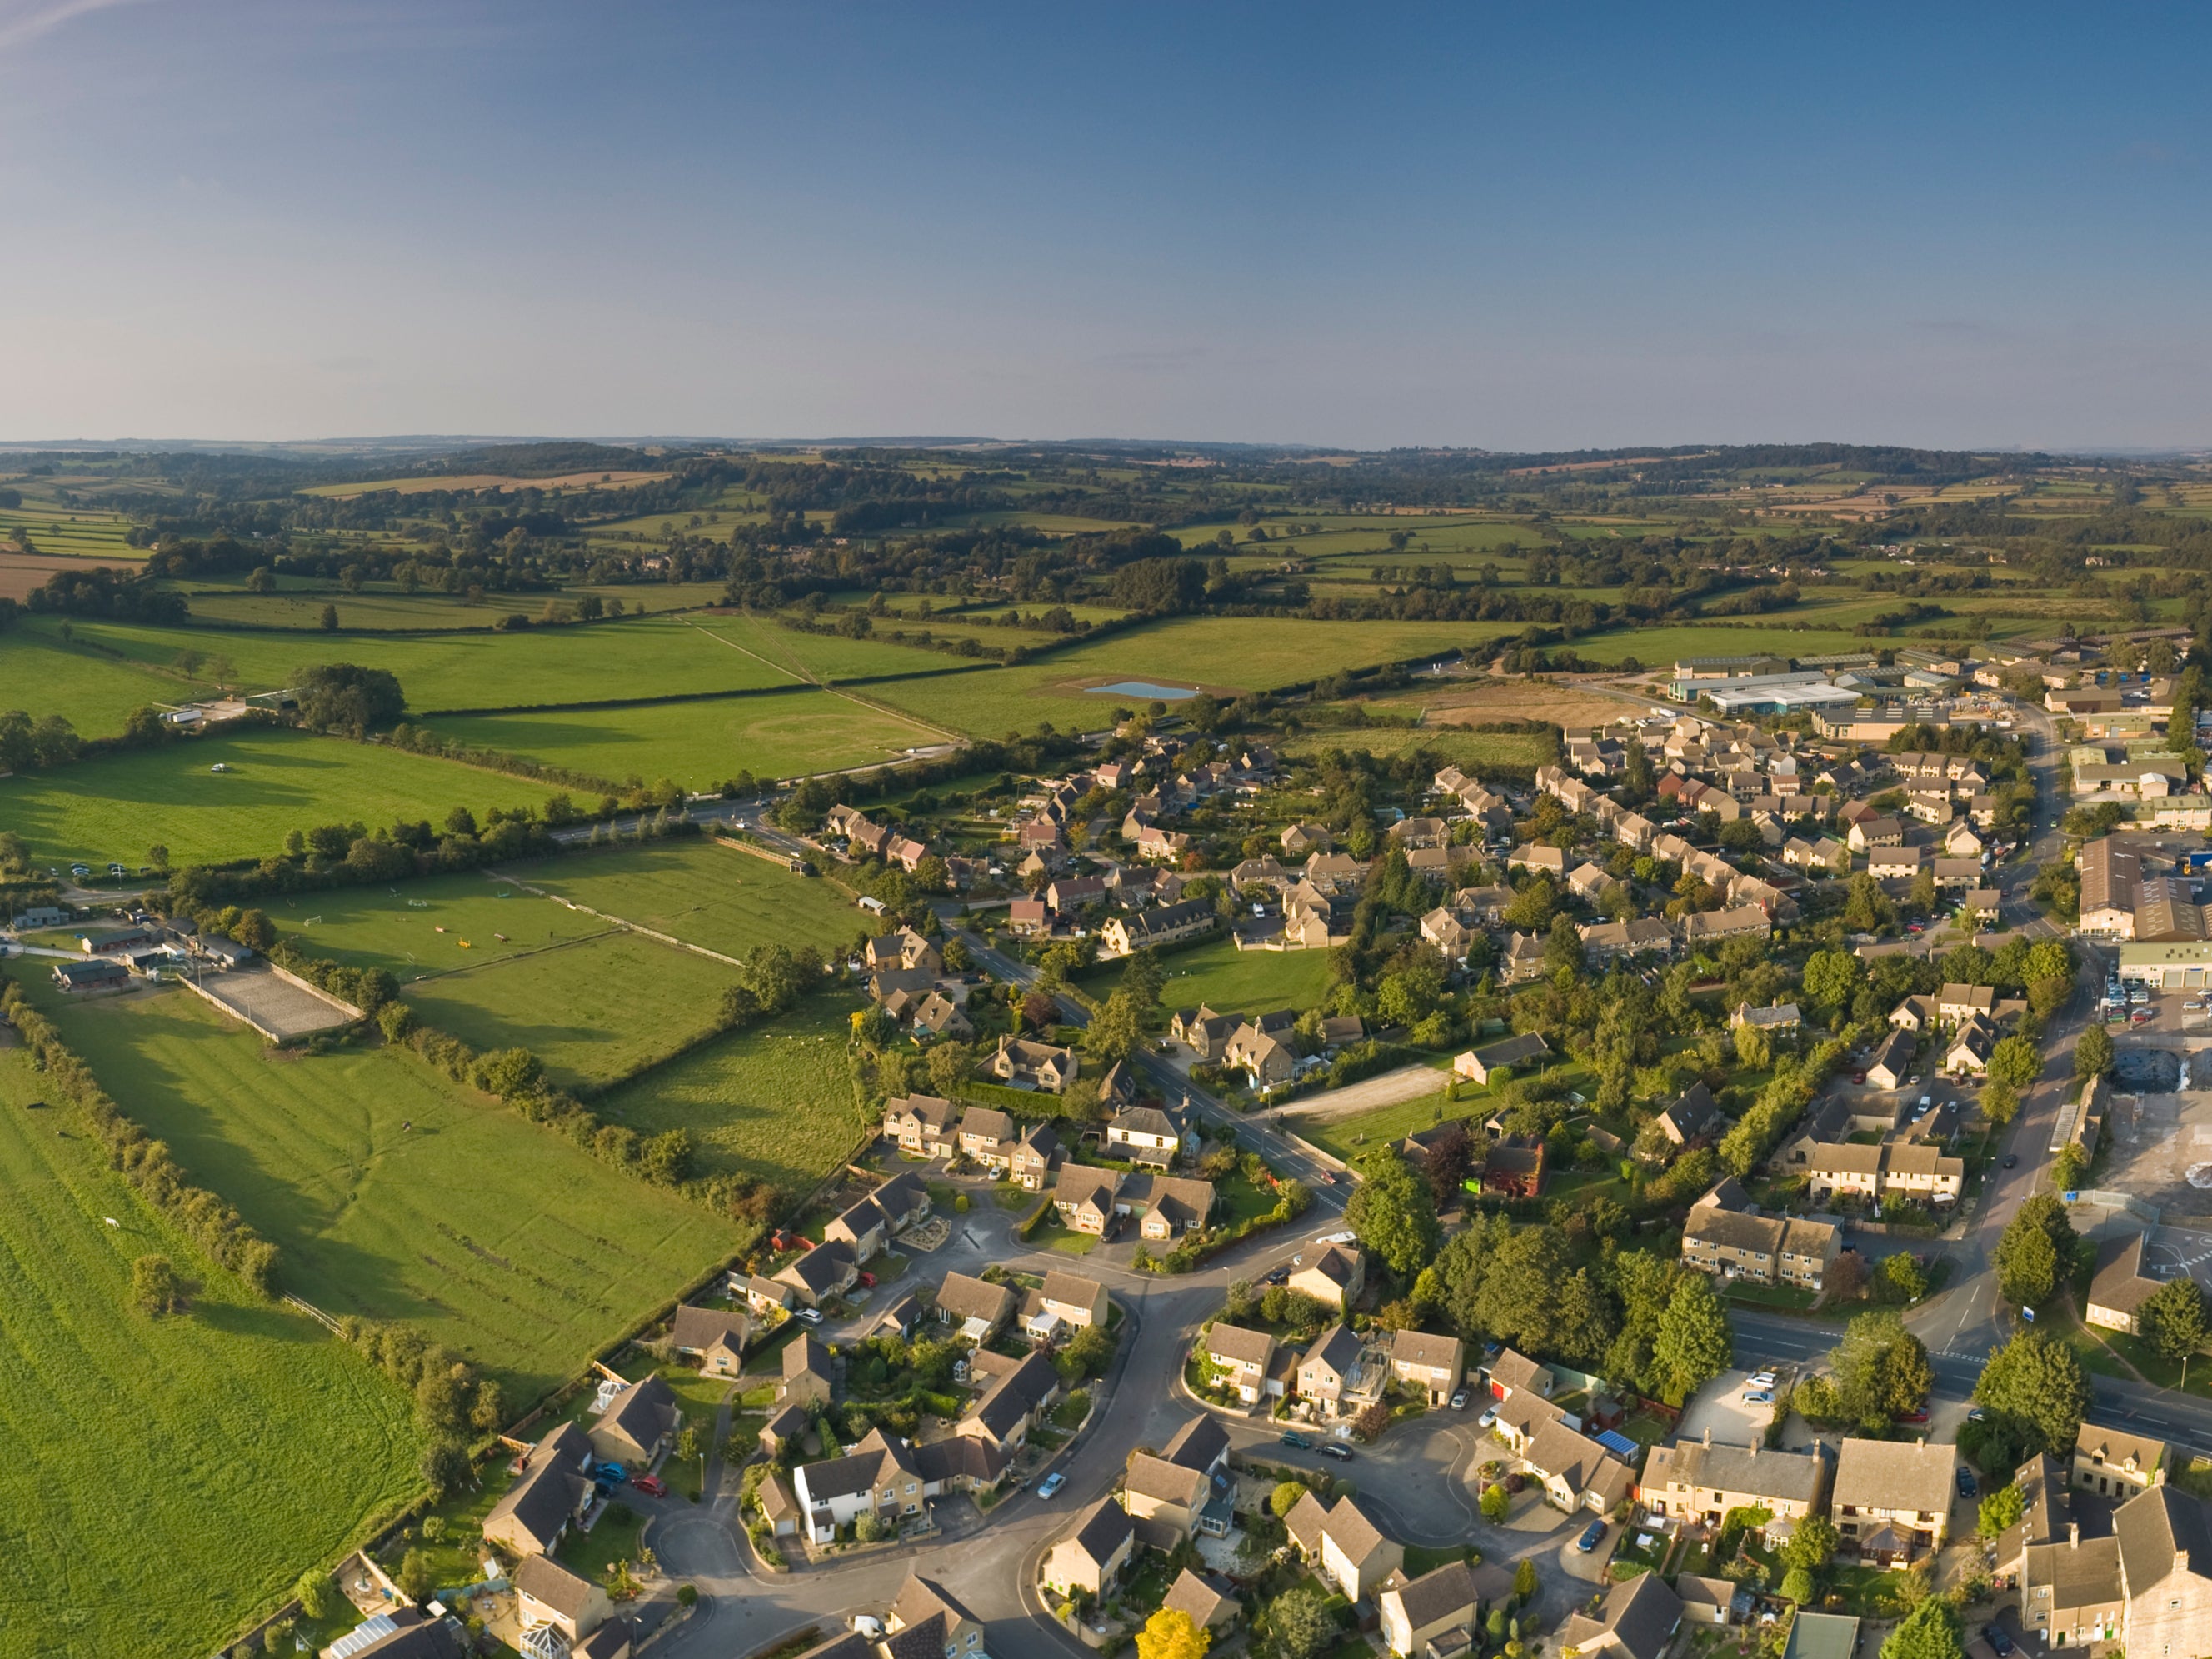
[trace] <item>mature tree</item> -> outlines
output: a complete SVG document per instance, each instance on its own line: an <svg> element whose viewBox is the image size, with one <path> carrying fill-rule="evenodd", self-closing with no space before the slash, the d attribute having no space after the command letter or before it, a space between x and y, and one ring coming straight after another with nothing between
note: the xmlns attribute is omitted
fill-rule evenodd
<svg viewBox="0 0 2212 1659"><path fill-rule="evenodd" d="M1889 1311L1874 1311L1855 1316L1831 1357L1838 1412L1873 1431L1920 1407L1933 1386L1934 1376L1923 1344L1906 1330L1898 1315Z"/></svg>
<svg viewBox="0 0 2212 1659"><path fill-rule="evenodd" d="M1546 1223L1516 1231L1508 1228L1489 1253L1468 1328L1487 1332L1503 1342L1528 1352L1550 1351L1556 1344L1556 1295L1573 1269L1567 1242L1559 1231Z"/></svg>
<svg viewBox="0 0 2212 1659"><path fill-rule="evenodd" d="M2051 1194L2039 1192L2027 1200L2007 1225L1993 1253L2001 1295L2016 1306L2039 1307L2053 1294L2075 1254L2076 1237L2061 1202Z"/></svg>
<svg viewBox="0 0 2212 1659"><path fill-rule="evenodd" d="M1863 964L1854 954L1844 950L1815 951L1808 958L1802 976L1802 989L1808 1000L1820 1007L1832 1009L1848 1007L1865 981Z"/></svg>
<svg viewBox="0 0 2212 1659"><path fill-rule="evenodd" d="M2029 1453L2062 1451L2074 1443L2089 1396L2085 1374L2072 1349L2040 1330L2021 1330L1991 1357L1973 1391L1973 1400L2024 1430Z"/></svg>
<svg viewBox="0 0 2212 1659"><path fill-rule="evenodd" d="M1825 1516L1813 1515L1799 1522L1790 1538L1781 1548L1779 1554L1785 1565L1816 1571L1826 1566L1832 1558L1840 1539L1835 1523Z"/></svg>
<svg viewBox="0 0 2212 1659"><path fill-rule="evenodd" d="M2075 1076L2084 1077L2109 1073L2114 1063L2114 1045L2102 1024L2091 1024L2081 1034L2074 1050L2073 1068Z"/></svg>
<svg viewBox="0 0 2212 1659"><path fill-rule="evenodd" d="M1539 1577L1532 1557L1523 1556L1516 1565L1513 1582L1513 1595L1516 1601L1524 1605L1533 1600L1539 1587Z"/></svg>
<svg viewBox="0 0 2212 1659"><path fill-rule="evenodd" d="M1383 1147L1369 1155L1363 1166L1365 1177L1352 1197L1346 1212L1346 1225L1358 1232L1363 1243L1403 1279L1411 1277L1436 1255L1440 1238L1433 1200L1426 1182L1415 1176L1393 1147Z"/></svg>
<svg viewBox="0 0 2212 1659"><path fill-rule="evenodd" d="M2141 1333L2164 1358L2176 1363L2199 1350L2207 1334L2206 1305L2203 1292L2194 1279L2185 1274L2164 1282L2137 1310Z"/></svg>
<svg viewBox="0 0 2212 1659"><path fill-rule="evenodd" d="M1816 1591L1812 1571L1802 1566L1791 1566L1785 1571L1778 1590L1784 1598L1802 1607L1810 1604Z"/></svg>
<svg viewBox="0 0 2212 1659"><path fill-rule="evenodd" d="M933 1046L928 1053L927 1067L932 1089L940 1097L951 1097L957 1094L973 1073L975 1062L975 1051L969 1045L956 1041L946 1041Z"/></svg>
<svg viewBox="0 0 2212 1659"><path fill-rule="evenodd" d="M2042 1059L2034 1044L2026 1037L2016 1035L2000 1039L1992 1048L1988 1065L1988 1078L2025 1091L2040 1075Z"/></svg>
<svg viewBox="0 0 2212 1659"><path fill-rule="evenodd" d="M1494 1524L1502 1523L1510 1511L1511 1497L1503 1484L1494 1483L1485 1490L1480 1500L1480 1505L1484 1516Z"/></svg>
<svg viewBox="0 0 2212 1659"><path fill-rule="evenodd" d="M398 680L388 671L340 663L313 666L298 671L293 679L302 720L310 726L342 731L356 736L397 720L404 710L404 699ZM336 625L333 610L329 625Z"/></svg>
<svg viewBox="0 0 2212 1659"><path fill-rule="evenodd" d="M132 1263L131 1291L133 1304L148 1314L157 1316L174 1311L181 1300L181 1287L175 1267L168 1257L156 1253L139 1255Z"/></svg>
<svg viewBox="0 0 2212 1659"><path fill-rule="evenodd" d="M1990 1081L1984 1085L1980 1104L1984 1115L1993 1127L2002 1127L2008 1124L2016 1115L2021 1103L2021 1091L2012 1085L2000 1081Z"/></svg>
<svg viewBox="0 0 2212 1659"><path fill-rule="evenodd" d="M1881 1659L1963 1659L1964 1649L1960 1618L1947 1598L1931 1595L1923 1601L1896 1626L1881 1649Z"/></svg>
<svg viewBox="0 0 2212 1659"><path fill-rule="evenodd" d="M1296 1506L1310 1489L1301 1482L1285 1480L1278 1483L1270 1493L1269 1508L1277 1519L1283 1518Z"/></svg>
<svg viewBox="0 0 2212 1659"><path fill-rule="evenodd" d="M1698 1387L1726 1370L1733 1356L1733 1338L1724 1307L1705 1274L1687 1273L1676 1285L1660 1319L1653 1343L1653 1360L1667 1375L1663 1394L1670 1404L1686 1401Z"/></svg>
<svg viewBox="0 0 2212 1659"><path fill-rule="evenodd" d="M1917 1255L1910 1251L1898 1251L1885 1258L1881 1271L1885 1284L1891 1291L1907 1302L1916 1301L1928 1293L1929 1284L1928 1277Z"/></svg>
<svg viewBox="0 0 2212 1659"><path fill-rule="evenodd" d="M2017 1523L2025 1511L2025 1494L2015 1480L1991 1491L1981 1498L1978 1508L1978 1530L1982 1538L1994 1540Z"/></svg>
<svg viewBox="0 0 2212 1659"><path fill-rule="evenodd" d="M419 1604L433 1598L438 1587L435 1568L428 1555L418 1547L410 1547L404 1556L395 1579L399 1588L411 1601Z"/></svg>
<svg viewBox="0 0 2212 1659"><path fill-rule="evenodd" d="M1210 1644L1211 1631L1199 1628L1187 1612L1163 1607L1152 1614L1135 1638L1139 1659L1202 1659Z"/></svg>
<svg viewBox="0 0 2212 1659"><path fill-rule="evenodd" d="M1107 1066L1127 1060L1142 1042L1141 1016L1136 1000L1125 988L1114 991L1097 1012L1083 1035L1084 1052Z"/></svg>
<svg viewBox="0 0 2212 1659"><path fill-rule="evenodd" d="M294 1593L307 1617L319 1622L333 1617L341 1603L341 1596L330 1574L319 1570L311 1569L302 1574L295 1584Z"/></svg>
<svg viewBox="0 0 2212 1659"><path fill-rule="evenodd" d="M1283 1659L1315 1659L1335 1643L1339 1628L1338 1616L1318 1590L1302 1587L1288 1589L1269 1602L1266 1610L1267 1628Z"/></svg>

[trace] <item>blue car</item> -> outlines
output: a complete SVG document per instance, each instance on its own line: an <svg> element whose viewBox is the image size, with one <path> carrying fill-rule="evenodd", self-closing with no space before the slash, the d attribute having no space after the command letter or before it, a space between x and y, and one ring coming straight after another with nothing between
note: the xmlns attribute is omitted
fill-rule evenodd
<svg viewBox="0 0 2212 1659"><path fill-rule="evenodd" d="M629 1474L623 1463L610 1461L600 1462L593 1466L592 1472L595 1479L610 1482L617 1486L626 1484Z"/></svg>
<svg viewBox="0 0 2212 1659"><path fill-rule="evenodd" d="M1048 1476L1039 1486L1038 1497L1042 1499L1049 1500L1065 1486L1065 1474L1056 1472Z"/></svg>
<svg viewBox="0 0 2212 1659"><path fill-rule="evenodd" d="M1583 1553L1592 1553L1606 1536L1606 1524L1601 1519L1592 1522L1581 1535L1577 1542L1577 1549Z"/></svg>

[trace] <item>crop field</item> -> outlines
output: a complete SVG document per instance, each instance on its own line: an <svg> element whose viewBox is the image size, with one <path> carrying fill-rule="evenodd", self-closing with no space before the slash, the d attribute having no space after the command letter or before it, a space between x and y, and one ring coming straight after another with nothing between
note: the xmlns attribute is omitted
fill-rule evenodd
<svg viewBox="0 0 2212 1659"><path fill-rule="evenodd" d="M808 1189L851 1153L867 1122L855 1102L846 1056L848 1012L823 999L767 1025L734 1033L693 1051L594 1103L601 1116L650 1135L678 1126L690 1129L699 1146L698 1165L703 1174L734 1173L775 1182L795 1194Z"/></svg>
<svg viewBox="0 0 2212 1659"><path fill-rule="evenodd" d="M508 866L507 874L577 902L731 957L742 957L760 945L779 943L836 948L880 929L842 887L828 880L793 875L767 860L708 842L685 840L562 856ZM548 901L548 907L566 918L574 914Z"/></svg>
<svg viewBox="0 0 2212 1659"><path fill-rule="evenodd" d="M1203 1003L1218 1011L1256 1014L1285 1007L1302 1009L1317 1003L1330 981L1329 952L1324 950L1294 951L1239 951L1225 939L1164 956L1160 1004L1168 1008L1194 1007ZM1085 979L1085 988L1102 996L1110 992L1121 976L1121 964L1109 963Z"/></svg>
<svg viewBox="0 0 2212 1659"><path fill-rule="evenodd" d="M278 853L289 830L359 820L372 829L399 820L441 820L454 806L466 805L481 817L489 807L540 803L555 791L546 786L386 747L269 727L244 727L149 750L114 754L71 766L0 779L0 829L21 833L40 860L141 865L152 844L165 844L175 866ZM221 775L209 771L218 762L232 769Z"/></svg>
<svg viewBox="0 0 2212 1659"><path fill-rule="evenodd" d="M76 622L75 631L141 662L168 665L186 648L227 658L245 690L272 690L289 685L301 666L337 660L388 670L398 676L412 713L454 708L529 707L754 688L786 682L788 677L673 619L657 618L501 634L459 634L442 637L303 635ZM18 624L15 632L35 631L50 624L42 619Z"/></svg>
<svg viewBox="0 0 2212 1659"><path fill-rule="evenodd" d="M145 550L130 547L125 539L131 522L117 513L43 506L33 501L15 508L0 508L0 538L21 544L27 536L30 546L40 552L99 561L118 565L137 565L147 556Z"/></svg>
<svg viewBox="0 0 2212 1659"><path fill-rule="evenodd" d="M410 1401L307 1317L248 1297L111 1171L67 1109L25 1109L47 1094L20 1048L0 1054L0 1541L10 1569L0 1580L0 1656L109 1659L213 1652L258 1608L275 1605L305 1567L336 1558L365 1517L401 1501L416 1488L419 1447ZM155 1320L130 1307L131 1262L142 1253L167 1254L193 1286L189 1312Z"/></svg>
<svg viewBox="0 0 2212 1659"><path fill-rule="evenodd" d="M108 1090L150 1133L167 1140L191 1176L222 1194L283 1251L282 1284L330 1313L404 1319L499 1375L514 1403L528 1401L578 1368L585 1356L742 1243L741 1230L688 1200L623 1174L497 1103L450 1083L401 1047L350 1049L320 1057L267 1053L260 1042L181 988L64 1006L42 988L37 994Z"/></svg>
<svg viewBox="0 0 2212 1659"><path fill-rule="evenodd" d="M667 778L694 790L710 790L743 769L769 779L870 764L945 740L935 728L828 691L805 690L786 695L749 696L611 708L441 717L427 723L454 739L619 781L633 775L649 781Z"/></svg>
<svg viewBox="0 0 2212 1659"><path fill-rule="evenodd" d="M722 993L738 978L734 969L710 958L622 931L611 931L586 940L454 969L403 986L404 997L422 1019L481 1050L520 1046L534 1052L556 1085L575 1090L611 1082L714 1028ZM560 908L540 899L531 902L550 910Z"/></svg>
<svg viewBox="0 0 2212 1659"><path fill-rule="evenodd" d="M215 687L137 662L111 659L45 631L40 622L24 617L0 634L0 709L21 709L37 719L57 714L69 720L80 735L88 738L118 735L129 714L148 705L171 707L211 694ZM153 659L166 667L169 658Z"/></svg>

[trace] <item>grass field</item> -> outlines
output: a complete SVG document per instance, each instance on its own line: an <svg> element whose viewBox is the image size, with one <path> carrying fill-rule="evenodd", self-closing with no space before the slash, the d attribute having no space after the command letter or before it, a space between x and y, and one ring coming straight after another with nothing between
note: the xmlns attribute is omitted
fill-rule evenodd
<svg viewBox="0 0 2212 1659"><path fill-rule="evenodd" d="M769 620L750 614L729 613L699 617L696 627L720 641L764 658L798 678L831 681L889 674L943 672L957 668L957 660L928 649L874 639L852 640L841 635L811 634L784 628Z"/></svg>
<svg viewBox="0 0 2212 1659"><path fill-rule="evenodd" d="M107 659L83 647L67 644L29 618L0 632L0 710L21 709L37 719L58 714L69 720L80 734L88 738L119 734L129 713L148 705L172 706L212 693L213 686L155 670L143 663Z"/></svg>
<svg viewBox="0 0 2212 1659"><path fill-rule="evenodd" d="M1678 658L1693 656L1731 656L1770 653L1792 658L1869 649L1881 644L1843 629L1794 629L1771 623L1753 622L1741 626L1720 623L1609 633L1570 642L1582 657L1611 665L1633 655L1646 670L1667 671Z"/></svg>
<svg viewBox="0 0 2212 1659"><path fill-rule="evenodd" d="M404 1048L384 1047L318 1057L266 1054L260 1041L182 989L58 1007L56 994L36 990L73 1045L90 1058L104 1086L200 1181L221 1194L282 1249L281 1284L331 1313L404 1319L499 1375L515 1402L529 1401L579 1368L586 1355L744 1242L738 1225L615 1170L501 1104L453 1085Z"/></svg>
<svg viewBox="0 0 2212 1659"><path fill-rule="evenodd" d="M279 579L279 591L267 595L246 592L242 580L209 586L196 580L189 589L191 616L202 624L240 623L310 632L319 629L323 605L337 607L342 629L417 632L488 628L516 612L535 620L549 599L570 605L584 592L621 600L626 611L658 611L716 604L724 592L720 584L578 586L551 594L489 594L480 600L425 592L410 596L394 582L370 584L359 594L349 594L327 579Z"/></svg>
<svg viewBox="0 0 2212 1659"><path fill-rule="evenodd" d="M0 508L0 539L21 541L27 534L31 544L41 552L95 559L119 565L141 563L147 556L145 550L130 547L125 540L131 521L120 514L105 511L43 506L33 501L16 508Z"/></svg>
<svg viewBox="0 0 2212 1659"><path fill-rule="evenodd" d="M0 1054L0 1542L10 1570L0 1578L0 1656L106 1659L212 1652L258 1608L275 1605L303 1569L336 1556L361 1520L411 1492L419 1449L410 1403L356 1355L304 1316L252 1299L204 1260L112 1172L64 1109L25 1110L48 1093L19 1048ZM189 1314L155 1320L128 1307L131 1259L166 1253L197 1285Z"/></svg>
<svg viewBox="0 0 2212 1659"><path fill-rule="evenodd" d="M855 1105L846 1056L848 1024L846 1011L825 998L771 1024L737 1033L701 1048L595 1103L602 1116L647 1134L681 1126L690 1130L699 1145L702 1173L736 1173L773 1182L796 1194L809 1188L851 1152L866 1125Z"/></svg>
<svg viewBox="0 0 2212 1659"><path fill-rule="evenodd" d="M1492 1106L1488 1091L1478 1091L1462 1100L1449 1103L1443 1093L1449 1079L1439 1072L1437 1093L1322 1124L1307 1125L1293 1121L1286 1127L1346 1162L1356 1162L1378 1147L1448 1118L1465 1118L1480 1111L1486 1115Z"/></svg>
<svg viewBox="0 0 2212 1659"><path fill-rule="evenodd" d="M356 966L385 968L404 982L459 968L477 968L552 944L570 942L604 933L610 925L475 872L408 881L393 887L337 889L264 900L263 907L281 933L293 935L310 953Z"/></svg>
<svg viewBox="0 0 2212 1659"><path fill-rule="evenodd" d="M842 947L861 933L879 930L844 890L828 881L792 875L765 860L700 841L675 841L614 850L572 854L509 866L508 874L578 902L732 957L742 957L757 945L775 943ZM547 908L565 918L574 914L550 903Z"/></svg>
<svg viewBox="0 0 2212 1659"><path fill-rule="evenodd" d="M1302 1010L1316 1003L1329 982L1328 951L1239 951L1224 939L1166 956L1161 961L1164 976L1159 1000L1168 1008L1192 1007L1205 1003L1218 1011L1256 1014L1286 1007ZM1104 995L1119 981L1120 965L1109 964L1085 980L1086 988Z"/></svg>
<svg viewBox="0 0 2212 1659"><path fill-rule="evenodd" d="M39 860L64 863L74 858L99 866L115 860L137 868L154 842L166 845L177 866L277 853L290 829L359 820L373 829L400 819L441 821L454 805L467 805L481 817L487 808L541 802L554 791L547 787L404 751L280 729L249 728L0 780L0 828L21 833ZM208 769L220 761L234 769L218 775Z"/></svg>
<svg viewBox="0 0 2212 1659"><path fill-rule="evenodd" d="M1517 733L1485 733L1439 725L1414 727L1366 727L1324 729L1301 733L1279 745L1281 754L1293 757L1310 756L1333 747L1382 757L1394 756L1415 748L1434 751L1446 763L1462 766L1481 764L1534 767L1541 752L1536 737Z"/></svg>
<svg viewBox="0 0 2212 1659"><path fill-rule="evenodd" d="M443 717L428 722L434 729L462 742L620 781L634 775L649 782L666 778L693 790L710 790L743 770L767 779L865 765L899 757L909 749L945 742L937 729L832 692L802 690L787 694L638 706L621 708Z"/></svg>
<svg viewBox="0 0 2212 1659"><path fill-rule="evenodd" d="M714 1028L723 991L737 981L736 970L708 957L617 930L583 941L450 971L404 986L404 995L422 1019L481 1050L520 1046L536 1053L555 1083L571 1089L611 1081ZM526 900L541 909L571 915L547 900Z"/></svg>

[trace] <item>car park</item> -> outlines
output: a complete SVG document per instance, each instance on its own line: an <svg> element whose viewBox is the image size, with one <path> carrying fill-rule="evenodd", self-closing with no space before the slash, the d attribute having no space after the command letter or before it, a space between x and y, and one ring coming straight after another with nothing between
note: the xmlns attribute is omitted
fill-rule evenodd
<svg viewBox="0 0 2212 1659"><path fill-rule="evenodd" d="M1593 1552L1606 1535L1606 1523L1601 1519L1592 1521L1578 1538L1577 1547L1581 1553L1589 1553Z"/></svg>
<svg viewBox="0 0 2212 1659"><path fill-rule="evenodd" d="M1349 1447L1332 1442L1322 1444L1318 1449L1322 1455L1340 1462L1353 1461L1355 1454Z"/></svg>
<svg viewBox="0 0 2212 1659"><path fill-rule="evenodd" d="M1064 1474L1056 1472L1047 1476L1037 1488L1037 1496L1043 1500L1050 1500L1064 1486L1066 1480Z"/></svg>
<svg viewBox="0 0 2212 1659"><path fill-rule="evenodd" d="M1312 1449L1312 1442L1307 1437L1294 1431L1286 1431L1280 1436L1279 1444L1298 1449Z"/></svg>

